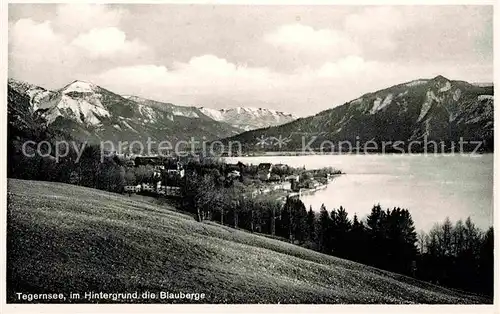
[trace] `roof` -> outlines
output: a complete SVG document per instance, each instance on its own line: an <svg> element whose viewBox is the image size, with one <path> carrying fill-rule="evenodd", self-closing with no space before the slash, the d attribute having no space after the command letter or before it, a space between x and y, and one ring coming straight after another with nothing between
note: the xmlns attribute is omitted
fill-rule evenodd
<svg viewBox="0 0 500 314"><path fill-rule="evenodd" d="M270 163L261 163L258 165L258 169L259 171L262 170L270 170L272 166L272 164Z"/></svg>

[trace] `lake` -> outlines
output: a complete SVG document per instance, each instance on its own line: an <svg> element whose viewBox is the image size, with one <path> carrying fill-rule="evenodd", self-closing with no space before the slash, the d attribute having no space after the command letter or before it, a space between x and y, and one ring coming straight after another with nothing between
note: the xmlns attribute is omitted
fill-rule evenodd
<svg viewBox="0 0 500 314"><path fill-rule="evenodd" d="M470 217L474 223L483 229L493 225L493 154L473 155L434 155L375 154L371 155L333 155L237 157L225 158L228 162L259 163L263 162L282 163L295 167L304 167L311 169L331 166L341 170L346 174L338 177L324 189L301 198L307 207L311 206L317 212L323 202L329 211L342 205L348 212L351 219L355 212L361 219L370 212L373 205L379 203L384 208L400 207L409 209L417 230L428 230L437 222L442 222L447 216L453 221Z"/></svg>

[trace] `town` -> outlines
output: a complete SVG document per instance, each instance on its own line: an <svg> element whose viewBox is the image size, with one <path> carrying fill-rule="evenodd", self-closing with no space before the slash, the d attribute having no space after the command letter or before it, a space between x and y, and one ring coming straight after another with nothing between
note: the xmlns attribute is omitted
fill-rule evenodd
<svg viewBox="0 0 500 314"><path fill-rule="evenodd" d="M126 169L125 183L122 193L154 195L158 197L178 198L182 196L182 188L189 179L189 173L204 173L209 170L215 173L218 181L226 187L230 187L236 182L244 188L243 198L254 198L265 197L278 199L284 202L287 197L295 197L300 199L301 195L312 193L317 190L326 188L328 182L332 181L336 175L341 175L341 171L331 168L308 170L304 168L294 168L284 164L261 163L257 165L249 165L239 162L232 164L223 162L217 159L210 159L152 156L138 156L122 154L124 155L115 155L114 160L123 165ZM142 176L128 174L140 169Z"/></svg>

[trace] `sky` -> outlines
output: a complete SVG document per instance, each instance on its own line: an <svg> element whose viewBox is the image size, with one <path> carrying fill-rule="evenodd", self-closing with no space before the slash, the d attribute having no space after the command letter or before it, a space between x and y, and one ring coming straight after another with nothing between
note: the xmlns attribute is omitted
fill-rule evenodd
<svg viewBox="0 0 500 314"><path fill-rule="evenodd" d="M361 95L411 80L442 75L448 78L473 82L493 82L493 6L254 6L163 4L126 4L104 5L72 4L9 4L9 53L8 76L50 89L58 89L75 80L89 81L121 95L134 95L177 104L222 108L245 106L275 109L300 116L307 116L340 105Z"/></svg>

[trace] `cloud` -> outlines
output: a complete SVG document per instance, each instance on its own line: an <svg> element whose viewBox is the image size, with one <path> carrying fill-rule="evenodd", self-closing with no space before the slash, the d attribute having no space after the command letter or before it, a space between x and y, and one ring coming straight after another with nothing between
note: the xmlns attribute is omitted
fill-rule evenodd
<svg viewBox="0 0 500 314"><path fill-rule="evenodd" d="M204 55L191 58L188 63L184 63L176 62L174 66L180 70L188 72L192 72L202 74L207 74L219 76L226 76L234 74L238 69L236 65L229 62L225 59L217 57L213 55Z"/></svg>
<svg viewBox="0 0 500 314"><path fill-rule="evenodd" d="M419 20L414 18L410 11L404 13L401 9L394 7L374 7L366 8L355 13L347 14L341 23L335 27L325 28L317 28L299 23L283 25L264 36L264 41L279 49L289 52L306 53L314 56L314 58L321 57L330 59L335 58L342 58L352 55L368 54L373 50L391 51L397 48L396 33L414 24ZM301 58L306 59L302 54Z"/></svg>
<svg viewBox="0 0 500 314"><path fill-rule="evenodd" d="M175 62L173 67L177 75L187 80L193 80L196 78L202 82L211 81L212 83L234 85L235 83L248 84L241 88L246 88L255 84L262 85L269 84L263 80L268 81L271 76L273 75L270 70L266 68L250 67L244 64L238 64L232 63L222 58L212 55L204 55L193 57L186 63Z"/></svg>
<svg viewBox="0 0 500 314"><path fill-rule="evenodd" d="M339 60L335 62L328 62L321 66L317 71L319 77L341 78L346 76L357 75L368 68L373 66L374 63L365 62L365 60L358 56L349 56Z"/></svg>
<svg viewBox="0 0 500 314"><path fill-rule="evenodd" d="M23 50L34 49L46 49L51 47L49 46L57 45L59 46L63 44L64 40L61 36L56 35L53 29L51 21L46 21L42 23L37 23L30 19L21 19L10 26L9 38L11 41L10 49L19 49Z"/></svg>
<svg viewBox="0 0 500 314"><path fill-rule="evenodd" d="M95 28L101 28L119 25L121 20L128 15L127 11L121 8L113 8L107 5L87 4L61 4L57 6L57 14L55 19L55 23L59 27L67 32L71 32L73 34L83 32Z"/></svg>
<svg viewBox="0 0 500 314"><path fill-rule="evenodd" d="M409 23L413 23L413 19L408 20L408 15L404 15L400 9L396 7L378 7L368 7L357 13L347 15L344 21L344 28L347 33L365 34L380 33L394 33L403 28L407 27Z"/></svg>
<svg viewBox="0 0 500 314"><path fill-rule="evenodd" d="M433 24L432 18L440 18L433 11L425 15L419 14L420 11L413 8L374 6L369 6L362 9L358 9L329 25L321 28L299 23L282 25L264 35L263 41L270 44L280 52L291 54L305 62L312 63L319 58L324 61L340 59L352 55L359 55L365 58L380 55L387 55L394 52L400 45L400 34L411 28L418 28L422 23Z"/></svg>
<svg viewBox="0 0 500 314"><path fill-rule="evenodd" d="M315 29L309 25L295 24L284 25L272 32L265 35L264 40L276 47L289 50L293 50L306 51L315 54L336 51L347 51L351 53L358 51L358 47L345 34L337 30L331 29Z"/></svg>
<svg viewBox="0 0 500 314"><path fill-rule="evenodd" d="M233 93L237 91L257 91L271 88L280 83L281 75L264 68L253 68L238 64L231 63L224 59L213 55L195 56L185 63L177 62L169 70L166 66L149 64L114 68L103 72L95 76L94 80L119 91L134 90L143 95L147 92L151 95L160 95L163 100L166 96L164 91L168 91L168 96L198 94L196 95Z"/></svg>
<svg viewBox="0 0 500 314"><path fill-rule="evenodd" d="M118 84L125 86L138 86L152 84L156 84L159 82L164 82L169 79L168 69L164 66L150 65L138 65L134 66L118 67L102 72L95 77L96 80L107 86L114 86Z"/></svg>
<svg viewBox="0 0 500 314"><path fill-rule="evenodd" d="M313 49L320 47L331 47L336 44L338 44L341 40L340 36L331 30L325 29L316 30L309 26L298 24L293 24L289 25L280 26L276 31L266 35L265 40L276 45L288 45L296 47L303 47Z"/></svg>
<svg viewBox="0 0 500 314"><path fill-rule="evenodd" d="M130 41L126 39L126 33L115 27L109 27L105 28L95 28L86 33L81 34L72 41L71 44L77 47L83 48L92 58L105 57L112 57L116 54L138 55L145 52L148 48L138 40Z"/></svg>
<svg viewBox="0 0 500 314"><path fill-rule="evenodd" d="M393 50L397 48L397 43L394 38L398 31L408 26L407 22L399 9L392 7L374 7L367 8L358 13L349 15L344 19L344 30L361 48L365 52L372 50L381 50L385 52Z"/></svg>
<svg viewBox="0 0 500 314"><path fill-rule="evenodd" d="M122 9L117 9L104 5L58 5L55 10L57 14L53 19L40 22L30 18L22 18L9 24L9 75L21 79L31 81L36 84L40 84L48 88L56 88L70 80L87 78L95 71L101 71L104 66L113 67L119 64L124 65L151 57L155 54L146 44L135 38L130 39L118 25L123 17L128 13ZM42 78L46 84L39 83Z"/></svg>
<svg viewBox="0 0 500 314"><path fill-rule="evenodd" d="M62 67L72 68L77 65L80 59L73 49L67 47L64 37L55 33L51 21L46 21L41 23L37 23L30 19L21 19L9 26L9 74L19 78L29 80L42 77L58 81L58 77L65 71Z"/></svg>

